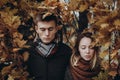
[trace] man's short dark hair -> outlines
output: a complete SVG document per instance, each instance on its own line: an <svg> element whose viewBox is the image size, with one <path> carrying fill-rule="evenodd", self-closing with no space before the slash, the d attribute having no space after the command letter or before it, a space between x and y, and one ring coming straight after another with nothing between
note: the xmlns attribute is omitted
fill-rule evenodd
<svg viewBox="0 0 120 80"><path fill-rule="evenodd" d="M57 26L57 17L52 13L39 13L35 16L34 21L35 25L40 21L47 21L48 22L53 20L53 22L54 20Z"/></svg>

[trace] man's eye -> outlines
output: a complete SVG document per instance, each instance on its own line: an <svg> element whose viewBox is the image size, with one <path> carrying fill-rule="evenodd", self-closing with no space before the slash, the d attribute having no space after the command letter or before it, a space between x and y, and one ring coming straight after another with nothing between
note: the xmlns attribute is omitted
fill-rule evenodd
<svg viewBox="0 0 120 80"><path fill-rule="evenodd" d="M50 31L51 31L54 29L52 28L47 29Z"/></svg>
<svg viewBox="0 0 120 80"><path fill-rule="evenodd" d="M41 31L45 31L45 29L41 28L40 29Z"/></svg>

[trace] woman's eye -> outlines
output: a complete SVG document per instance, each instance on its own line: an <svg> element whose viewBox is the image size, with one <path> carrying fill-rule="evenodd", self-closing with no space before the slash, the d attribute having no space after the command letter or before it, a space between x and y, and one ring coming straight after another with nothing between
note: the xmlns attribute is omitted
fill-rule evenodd
<svg viewBox="0 0 120 80"><path fill-rule="evenodd" d="M91 49L95 48L91 45L91 46L88 47Z"/></svg>
<svg viewBox="0 0 120 80"><path fill-rule="evenodd" d="M81 49L85 49L86 47L85 46L81 46Z"/></svg>

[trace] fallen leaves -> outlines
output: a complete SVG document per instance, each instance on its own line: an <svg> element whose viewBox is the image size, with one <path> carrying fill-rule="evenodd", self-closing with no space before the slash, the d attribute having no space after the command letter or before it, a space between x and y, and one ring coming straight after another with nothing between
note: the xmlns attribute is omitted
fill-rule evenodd
<svg viewBox="0 0 120 80"><path fill-rule="evenodd" d="M17 12L17 9L10 11L10 8L8 8L4 11L0 11L1 19L3 19L3 22L7 24L8 26L7 25L8 29L13 30L17 29L21 23L20 18L21 17L13 15Z"/></svg>
<svg viewBox="0 0 120 80"><path fill-rule="evenodd" d="M34 1L36 0L29 1L31 0L23 0L19 1L13 0L0 0L0 9L1 7L0 14L0 22L6 24L6 29L4 29L3 25L0 25L0 58L1 62L5 62L8 57L10 56L10 59L14 59L9 55L12 54L14 55L14 58L19 58L20 57L17 52L22 48L27 48L31 47L26 45L27 42L28 41L23 39L24 35L19 33L17 30L20 24L25 24L24 20L25 21L27 21L29 17L34 17L35 13L36 15L38 11L42 12L46 12L46 14L42 17L44 18L47 16L52 14L53 12L58 18L59 16L59 22L63 25L65 25L66 26L60 26L57 28L61 31L63 27L66 27L65 29L66 29L65 33L63 36L64 41L66 42L70 42L70 44L74 45L75 43L76 36L74 35L76 31L75 26L79 27L78 24L77 20L75 21L76 25L73 24L73 19L75 19L75 17L72 12L72 11L81 12L88 11L88 19L90 24L94 24L94 26L90 27L89 31L93 32L94 34L95 42L91 45L96 45L104 47L103 51L101 52L99 57L106 60L107 61L102 62L102 65L103 69L107 71L110 67L110 62L118 57L118 51L120 48L120 39L117 37L114 42L114 49L110 50L109 48L111 47L111 33L117 30L120 32L120 14L119 16L120 10L117 8L116 10L113 5L113 1L107 0L70 0L70 2L68 3L61 3L57 0L47 0L41 1L41 3ZM5 75L9 73L8 78L9 76L8 80L11 80L19 77L21 80L24 80L24 78L21 78L17 75L21 75L22 74L18 72L20 71L21 72L23 71L20 69L13 69L10 65L2 70L2 74L6 74ZM27 52L25 52L22 56L24 61L26 61L27 60L29 56ZM11 47L7 47L5 43L8 39L12 44ZM116 71L110 71L109 74L110 76L114 76L116 75ZM118 6L119 8L120 1L118 0L117 0L118 2L116 6ZM34 36L30 36L26 39L32 39L33 37ZM108 58L108 56L113 60L109 60L109 58L105 59L107 55ZM14 7L11 7L7 5L9 3L10 5L14 5ZM14 74L10 74L9 72L10 71ZM10 36L12 38L9 40ZM8 35L10 35L9 39L8 36ZM6 32L7 34L7 38L6 36ZM31 23L30 21L29 25ZM68 25L67 28L66 25L67 25ZM111 65L113 65L112 62ZM9 33L7 33L8 32L9 30ZM68 39L65 38L67 37ZM112 5L112 9L111 7Z"/></svg>

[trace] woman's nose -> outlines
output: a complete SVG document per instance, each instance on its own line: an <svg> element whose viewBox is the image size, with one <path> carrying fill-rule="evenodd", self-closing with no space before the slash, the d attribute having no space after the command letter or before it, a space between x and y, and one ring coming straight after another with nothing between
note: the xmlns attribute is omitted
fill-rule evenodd
<svg viewBox="0 0 120 80"><path fill-rule="evenodd" d="M87 55L88 53L89 55L90 50L88 47L86 50Z"/></svg>

